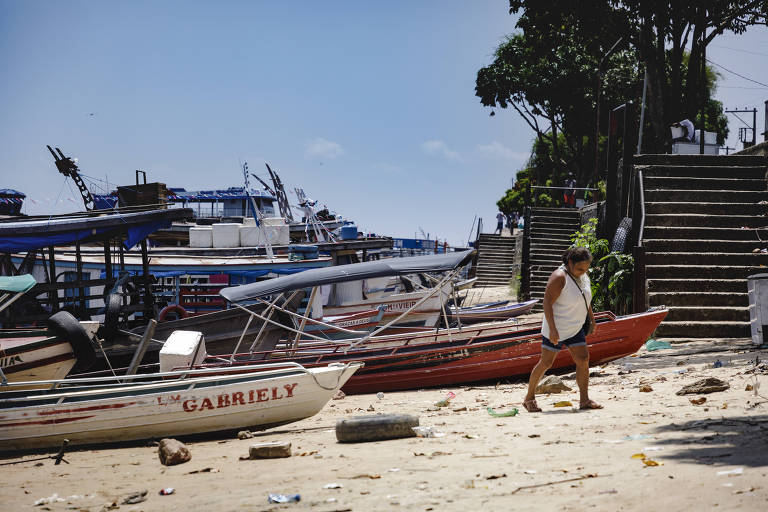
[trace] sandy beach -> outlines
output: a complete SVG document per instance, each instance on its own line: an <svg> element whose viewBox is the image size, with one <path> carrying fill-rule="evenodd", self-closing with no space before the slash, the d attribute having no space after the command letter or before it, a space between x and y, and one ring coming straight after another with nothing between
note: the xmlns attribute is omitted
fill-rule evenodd
<svg viewBox="0 0 768 512"><path fill-rule="evenodd" d="M713 340L674 345L672 349L645 351L593 370L590 395L606 408L590 412L552 406L563 399L577 404L578 392L571 374L560 375L572 391L538 397L543 413L526 413L521 406L525 381L508 381L404 392L349 396L329 402L319 415L292 424L256 433L252 439L239 440L230 435L186 441L193 458L185 464L165 468L160 462L154 444L69 451L64 458L69 464L54 465L53 460L33 461L39 454L1 460L22 463L0 466L3 483L0 498L3 510L159 511L164 510L206 511L279 510L355 511L382 510L684 510L765 510L768 506L768 456L768 402L745 388L762 383L764 396L768 389L768 350L756 350L745 340ZM445 436L350 444L337 443L333 426L342 417L406 412L419 417L421 426L431 426ZM269 441L291 441L293 455L289 458L245 461L251 444ZM675 395L683 386L709 376L728 381L731 389L706 395ZM267 503L268 493L301 494L301 502L277 505ZM147 490L147 500L137 504L121 504L128 495ZM518 407L520 413L512 417L491 417L488 406L501 413ZM457 395L446 408L433 406L451 391ZM175 488L173 495L158 495L161 488ZM689 399L707 397L703 405L694 405ZM649 385L652 391L640 392L640 385Z"/></svg>

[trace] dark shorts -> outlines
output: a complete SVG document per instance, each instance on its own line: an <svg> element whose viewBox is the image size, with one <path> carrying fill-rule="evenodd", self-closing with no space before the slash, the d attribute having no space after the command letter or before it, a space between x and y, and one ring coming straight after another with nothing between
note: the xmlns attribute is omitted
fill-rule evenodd
<svg viewBox="0 0 768 512"><path fill-rule="evenodd" d="M542 348L556 352L566 347L585 346L587 345L583 328L577 333L577 334L565 340L561 340L556 346L546 337L542 336Z"/></svg>

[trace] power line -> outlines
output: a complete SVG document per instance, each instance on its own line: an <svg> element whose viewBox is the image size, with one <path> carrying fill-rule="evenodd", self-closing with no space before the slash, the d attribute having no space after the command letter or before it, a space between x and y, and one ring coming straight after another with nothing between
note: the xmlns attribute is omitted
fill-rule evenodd
<svg viewBox="0 0 768 512"><path fill-rule="evenodd" d="M706 59L706 61L713 65L717 66L726 71L740 77L741 78L768 88L768 84L763 83L753 79L747 77L726 68L721 65L714 62L709 59Z"/></svg>
<svg viewBox="0 0 768 512"><path fill-rule="evenodd" d="M755 55L768 57L768 54L740 49L729 47L717 45L712 45L712 44L708 46L725 49Z"/></svg>

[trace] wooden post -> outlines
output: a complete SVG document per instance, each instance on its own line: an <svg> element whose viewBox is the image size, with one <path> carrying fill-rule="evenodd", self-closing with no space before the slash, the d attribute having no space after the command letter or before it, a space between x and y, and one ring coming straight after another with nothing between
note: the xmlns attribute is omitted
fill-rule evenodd
<svg viewBox="0 0 768 512"><path fill-rule="evenodd" d="M58 291L55 286L56 281L57 283L54 249L53 245L48 248L49 254L49 281L51 285L54 285L49 293L49 299L51 302L51 311L55 312L59 310L59 302Z"/></svg>
<svg viewBox="0 0 768 512"><path fill-rule="evenodd" d="M139 344L136 349L131 362L127 371L126 370L126 375L134 375L136 372L140 363L144 356L154 334L158 322L154 319L150 319Z"/></svg>
<svg viewBox="0 0 768 512"><path fill-rule="evenodd" d="M85 294L85 289L82 285L83 278L82 276L83 272L81 249L81 245L78 240L76 243L76 264L77 280L81 285L78 289L79 301L79 307L81 312L78 316L79 319L86 320L90 319L87 313Z"/></svg>
<svg viewBox="0 0 768 512"><path fill-rule="evenodd" d="M141 241L142 269L142 280L144 288L144 315L146 319L154 318L155 314L154 309L154 299L151 290L149 263L147 241L145 239Z"/></svg>
<svg viewBox="0 0 768 512"><path fill-rule="evenodd" d="M648 309L646 284L646 259L645 248L641 246L635 246L632 251L634 260L633 307L633 313L639 313L644 312Z"/></svg>
<svg viewBox="0 0 768 512"><path fill-rule="evenodd" d="M526 206L524 210L524 224L522 256L521 283L522 294L523 300L530 300L531 265L530 264L530 249L531 243L530 239L531 233L531 206Z"/></svg>
<svg viewBox="0 0 768 512"><path fill-rule="evenodd" d="M104 294L106 296L112 283L114 280L111 258L111 253L110 242L109 238L104 240L104 252L105 272L105 276L106 280Z"/></svg>

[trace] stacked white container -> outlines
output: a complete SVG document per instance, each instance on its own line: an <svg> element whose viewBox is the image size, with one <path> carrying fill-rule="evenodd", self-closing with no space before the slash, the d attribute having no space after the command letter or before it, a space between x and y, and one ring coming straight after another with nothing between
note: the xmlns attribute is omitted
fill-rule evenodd
<svg viewBox="0 0 768 512"><path fill-rule="evenodd" d="M222 223L213 225L213 248L231 248L240 246L240 235L239 230L241 225L234 223Z"/></svg>
<svg viewBox="0 0 768 512"><path fill-rule="evenodd" d="M209 226L201 226L197 227L191 227L189 233L189 240L190 247L201 248L211 248L213 245L213 229Z"/></svg>

